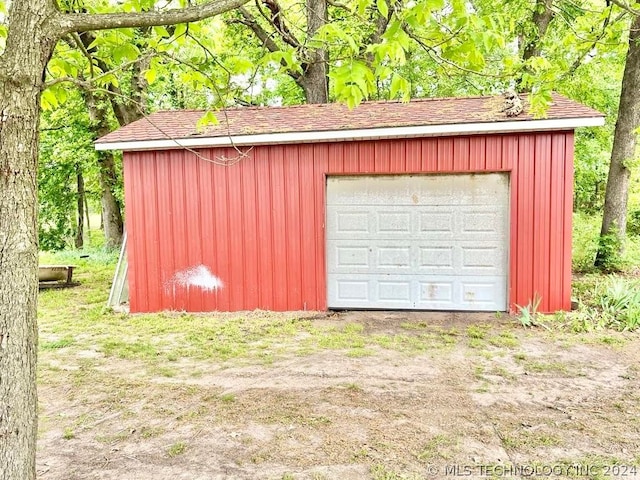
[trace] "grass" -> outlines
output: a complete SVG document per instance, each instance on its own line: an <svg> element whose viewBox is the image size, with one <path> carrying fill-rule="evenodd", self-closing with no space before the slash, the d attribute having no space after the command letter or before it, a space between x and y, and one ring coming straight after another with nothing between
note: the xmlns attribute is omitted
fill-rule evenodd
<svg viewBox="0 0 640 480"><path fill-rule="evenodd" d="M573 220L572 267L575 273L594 273L595 271L593 264L597 250L599 234L601 226L601 217L597 216L590 216L580 212L574 213ZM620 261L620 266L625 270L632 270L640 265L640 235L629 235L625 247L625 252Z"/></svg>
<svg viewBox="0 0 640 480"><path fill-rule="evenodd" d="M520 343L509 327L496 330L490 324L469 325L463 333L422 323L403 323L400 327L404 332L394 334L369 332L359 323L319 325L308 319L285 314L256 311L207 315L172 312L130 315L113 311L105 306L117 256L114 252L97 250L86 259L73 252L42 256L44 260L56 263L71 259L77 267L74 277L80 282L80 286L68 289L41 291L39 301L40 351L50 351L54 358L62 358L70 350L94 356L98 364L104 359L115 358L146 363L157 375L168 378L180 375L185 361L208 359L223 365L247 362L269 364L279 357L294 355L307 355L322 350L331 350L353 357L370 356L381 350L391 350L414 356L452 347L462 340L471 348L484 351L489 347L513 349ZM556 320L556 327L572 332L606 329L630 330L637 327L638 318L634 316L640 307L640 294L634 294L637 283L624 277L586 275L577 280L575 290L583 306L579 311ZM52 374L58 366L53 362L43 371ZM189 373L195 378L204 373L194 370ZM80 371L73 375L82 376L84 372ZM614 344L616 337L608 336Z"/></svg>
<svg viewBox="0 0 640 480"><path fill-rule="evenodd" d="M447 460L451 458L451 451L455 448L456 440L448 435L440 434L431 438L417 455L418 460L428 464L438 460Z"/></svg>
<svg viewBox="0 0 640 480"><path fill-rule="evenodd" d="M626 331L634 331L640 329L640 279L632 276L616 274L607 275L587 274L575 278L573 284L573 292L578 302L578 309L566 314L562 314L550 319L574 332L590 332L607 330Z"/></svg>
<svg viewBox="0 0 640 480"><path fill-rule="evenodd" d="M166 377L175 376L177 367L167 366L166 361L178 365L186 359L202 360L207 359L222 363L248 361L269 364L277 357L287 355L306 355L321 350L335 350L352 357L368 356L380 349L399 351L412 355L456 344L456 338L448 331L423 328L408 330L406 334L373 334L365 332L364 326L358 323L317 326L307 319L285 314L256 311L207 315L170 312L131 315L119 313L105 306L117 257L115 252L97 251L88 258L80 258L79 252L64 252L55 255L47 254L42 256L41 262L76 264L74 279L80 282L80 286L73 288L41 291L39 297L40 350L63 355L70 349L92 353L99 358L116 358L139 361L152 365L163 363L162 369L155 372Z"/></svg>
<svg viewBox="0 0 640 480"><path fill-rule="evenodd" d="M168 447L166 452L168 456L172 458L183 454L186 450L187 449L187 445L183 442L176 442Z"/></svg>

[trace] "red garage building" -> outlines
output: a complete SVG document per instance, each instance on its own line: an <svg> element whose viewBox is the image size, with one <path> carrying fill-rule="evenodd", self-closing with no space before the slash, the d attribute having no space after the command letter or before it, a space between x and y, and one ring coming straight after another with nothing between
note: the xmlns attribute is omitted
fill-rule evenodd
<svg viewBox="0 0 640 480"><path fill-rule="evenodd" d="M602 114L555 94L545 119L535 119L525 111L516 117L506 117L502 96L366 103L351 111L339 104L231 109L218 113L219 124L201 131L195 127L204 112L192 111L158 112L105 136L95 144L99 150L124 150L124 164L129 291L131 312L167 310L208 311L251 310L400 309L506 311L541 298L539 309L546 312L570 308L574 128L604 124Z"/></svg>

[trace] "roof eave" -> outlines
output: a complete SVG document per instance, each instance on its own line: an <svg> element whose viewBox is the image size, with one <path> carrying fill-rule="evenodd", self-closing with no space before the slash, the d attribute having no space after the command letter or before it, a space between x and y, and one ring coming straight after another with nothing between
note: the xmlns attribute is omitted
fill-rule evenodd
<svg viewBox="0 0 640 480"><path fill-rule="evenodd" d="M95 149L102 151L113 150L134 151L241 146L256 145L331 142L421 137L526 132L571 130L581 127L603 126L605 121L603 116L571 118L505 121L413 126L342 130L269 133L211 137L201 136L188 138L155 140L140 140L113 142L95 142Z"/></svg>

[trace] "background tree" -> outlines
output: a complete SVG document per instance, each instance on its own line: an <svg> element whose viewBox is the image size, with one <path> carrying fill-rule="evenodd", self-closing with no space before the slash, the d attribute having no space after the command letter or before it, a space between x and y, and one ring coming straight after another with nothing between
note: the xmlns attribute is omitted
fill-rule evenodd
<svg viewBox="0 0 640 480"><path fill-rule="evenodd" d="M600 241L595 263L597 267L607 270L616 267L619 262L617 258L623 253L626 236L629 190L632 165L637 162L637 138L640 125L640 69L640 11L629 9L634 16L629 29L629 43L625 61L625 65L610 163L607 181Z"/></svg>
<svg viewBox="0 0 640 480"><path fill-rule="evenodd" d="M87 203L99 201L95 158L96 154L92 140L90 121L82 100L78 94L72 91L68 95L63 108L43 112L41 133L38 176L39 196L39 210L38 227L41 250L57 250L69 247L71 242L78 248L82 247L84 240L83 227L86 219Z"/></svg>

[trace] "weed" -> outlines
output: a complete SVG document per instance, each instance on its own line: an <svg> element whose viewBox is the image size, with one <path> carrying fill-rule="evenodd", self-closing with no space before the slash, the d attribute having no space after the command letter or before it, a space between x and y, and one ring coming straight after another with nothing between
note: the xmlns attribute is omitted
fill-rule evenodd
<svg viewBox="0 0 640 480"><path fill-rule="evenodd" d="M450 458L450 454L451 448L455 446L456 443L454 439L446 435L441 434L435 436L429 440L418 454L417 456L418 460L429 463L436 459L444 459L446 460Z"/></svg>
<svg viewBox="0 0 640 480"><path fill-rule="evenodd" d="M145 427L147 426L140 428L140 437L144 439L148 439L159 436L165 432L164 428L158 427Z"/></svg>
<svg viewBox="0 0 640 480"><path fill-rule="evenodd" d="M62 437L63 439L68 440L75 438L75 434L72 428L70 427L65 427Z"/></svg>
<svg viewBox="0 0 640 480"><path fill-rule="evenodd" d="M485 338L490 327L489 325L471 325L466 329L467 337L474 339L483 339Z"/></svg>
<svg viewBox="0 0 640 480"><path fill-rule="evenodd" d="M57 340L49 341L43 341L39 343L39 348L42 350L60 349L74 345L75 342L73 338L69 336L64 337Z"/></svg>
<svg viewBox="0 0 640 480"><path fill-rule="evenodd" d="M166 452L168 456L173 458L182 454L186 451L187 445L183 442L177 442L168 447Z"/></svg>
<svg viewBox="0 0 640 480"><path fill-rule="evenodd" d="M536 292L533 299L525 306L516 305L519 311L519 319L522 325L526 327L538 326L537 320L537 316L539 315L538 309L542 299Z"/></svg>
<svg viewBox="0 0 640 480"><path fill-rule="evenodd" d="M514 348L520 345L520 343L516 336L511 332L505 330L496 335L491 336L488 340L490 344L496 347Z"/></svg>
<svg viewBox="0 0 640 480"><path fill-rule="evenodd" d="M610 324L620 331L634 330L640 326L640 281L625 280L616 278L605 288L600 297L600 303L603 315L610 319Z"/></svg>
<svg viewBox="0 0 640 480"><path fill-rule="evenodd" d="M344 385L344 388L351 392L362 392L363 390L363 388L359 385L355 383L348 383Z"/></svg>
<svg viewBox="0 0 640 480"><path fill-rule="evenodd" d="M508 435L504 434L500 436L504 448L509 450L530 451L543 447L551 447L560 445L561 441L557 436L538 431L517 430Z"/></svg>
<svg viewBox="0 0 640 480"><path fill-rule="evenodd" d="M530 361L525 364L525 369L530 372L535 373L546 373L544 372L555 373L568 374L569 370L568 366L564 363L556 361L547 362L543 361Z"/></svg>
<svg viewBox="0 0 640 480"><path fill-rule="evenodd" d="M409 330L419 330L424 329L428 327L428 324L424 322L404 322L400 324L401 328Z"/></svg>
<svg viewBox="0 0 640 480"><path fill-rule="evenodd" d="M613 275L609 276L583 276L575 282L575 290L579 300L579 309L566 315L566 326L573 332L590 332L609 328L621 331L633 331L640 328L640 280Z"/></svg>
<svg viewBox="0 0 640 480"><path fill-rule="evenodd" d="M417 476L408 476L400 474L392 470L388 469L385 465L381 464L375 464L370 467L370 472L372 476L372 480L413 480L419 478L421 478Z"/></svg>
<svg viewBox="0 0 640 480"><path fill-rule="evenodd" d="M230 393L225 393L227 394L223 394L219 397L222 402L228 404L233 403L236 401L236 397L234 394Z"/></svg>

